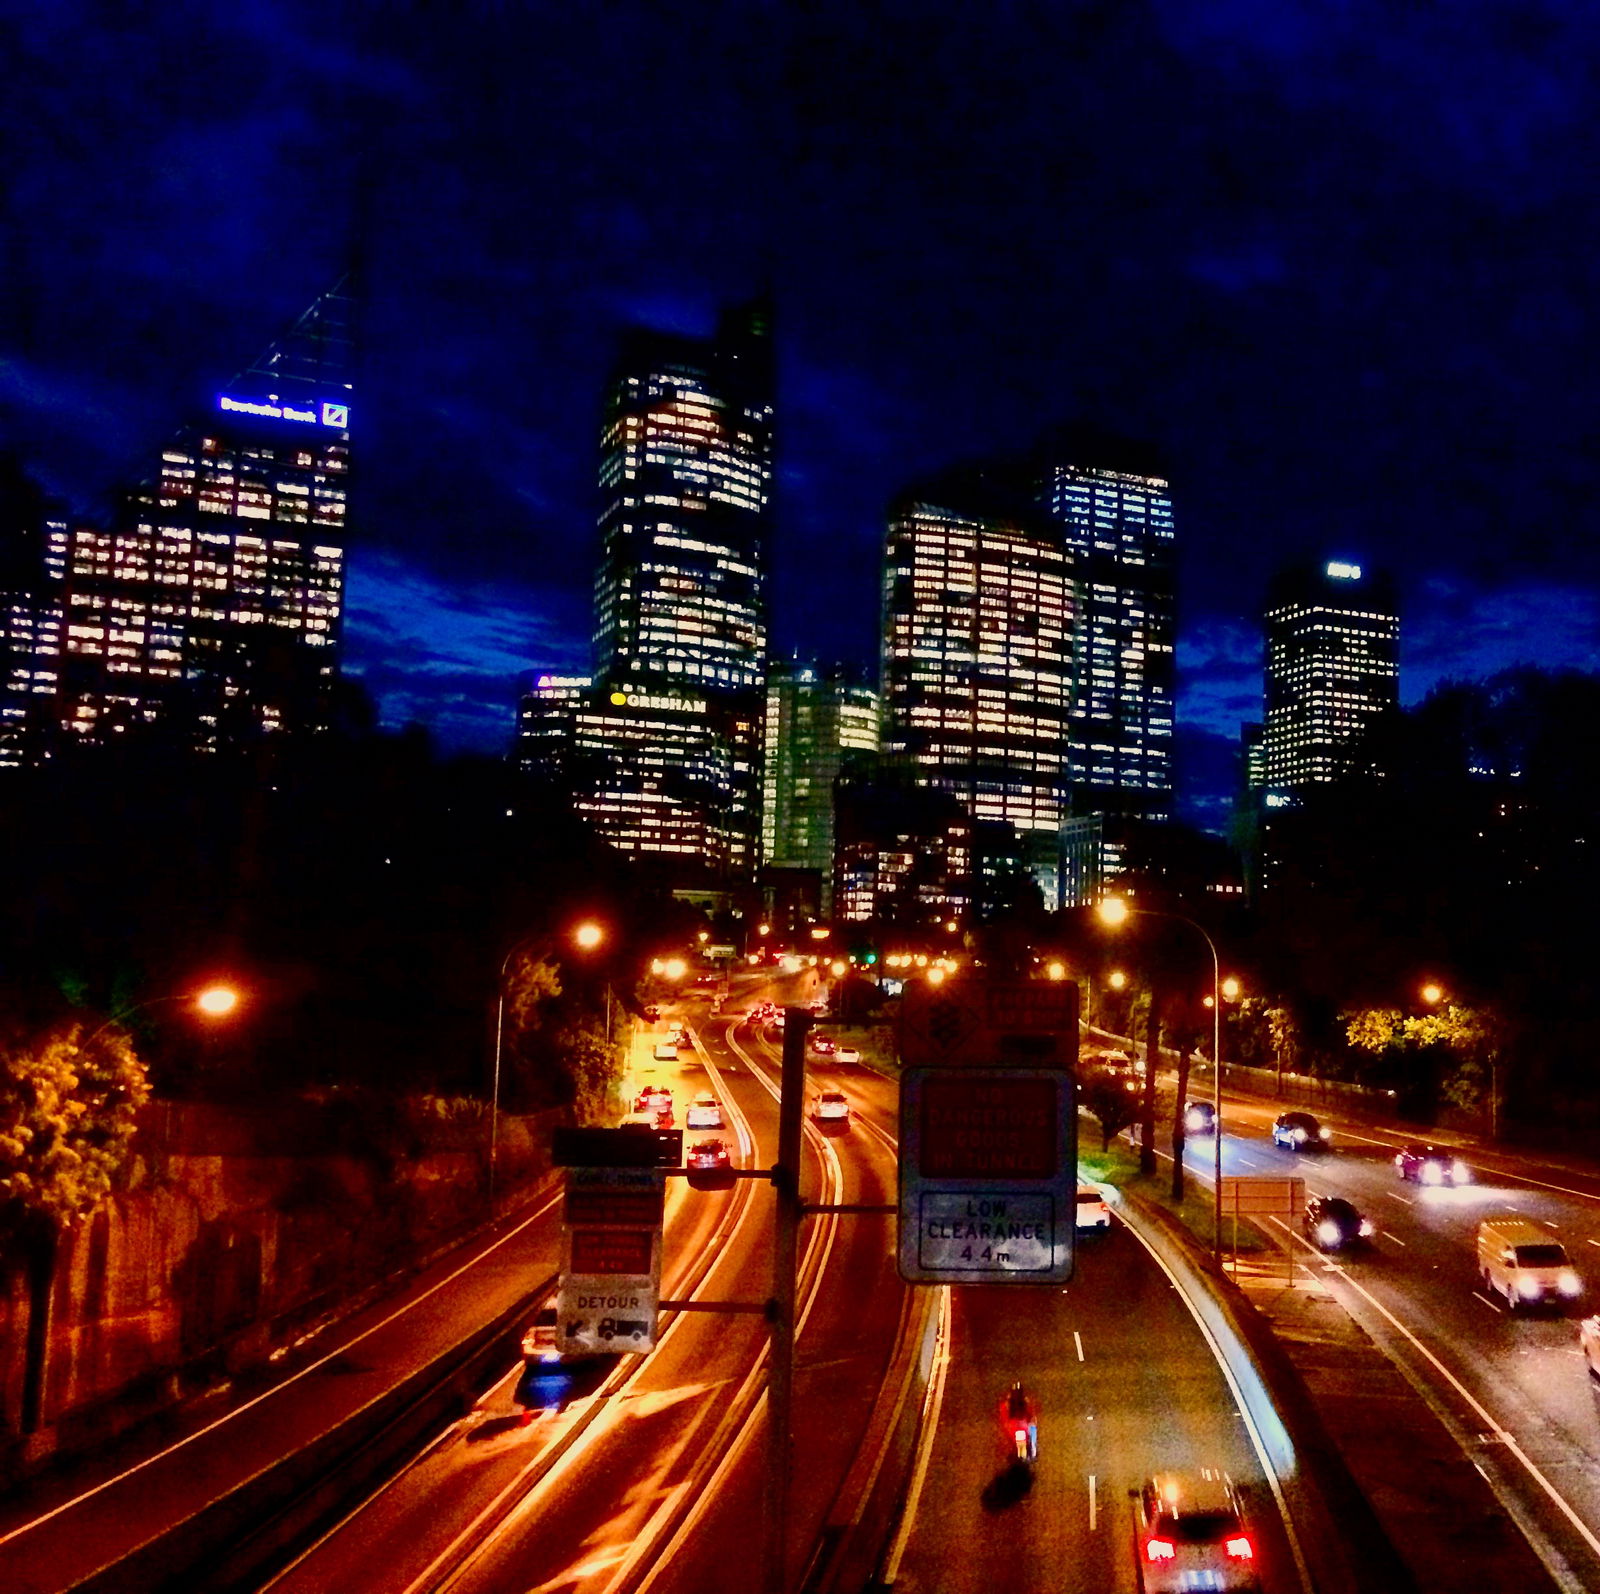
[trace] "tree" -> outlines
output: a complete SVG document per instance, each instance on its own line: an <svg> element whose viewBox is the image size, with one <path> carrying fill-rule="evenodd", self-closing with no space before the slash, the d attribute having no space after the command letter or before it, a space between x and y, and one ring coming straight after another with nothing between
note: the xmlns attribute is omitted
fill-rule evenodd
<svg viewBox="0 0 1600 1594"><path fill-rule="evenodd" d="M1137 1115L1137 1103L1134 1094L1127 1090L1122 1079L1097 1069L1085 1077L1080 1088L1079 1103L1099 1122L1102 1138L1102 1154L1108 1149L1110 1139L1134 1122Z"/></svg>
<svg viewBox="0 0 1600 1594"><path fill-rule="evenodd" d="M86 1035L82 1022L72 1019L38 1032L9 1039L0 1055L0 1217L7 1254L27 1269L30 1303L24 1373L22 1426L25 1433L37 1430L43 1410L55 1262L60 1231L94 1212L110 1193L134 1132L137 1112L150 1095L147 1072L124 1031L106 1025Z"/></svg>

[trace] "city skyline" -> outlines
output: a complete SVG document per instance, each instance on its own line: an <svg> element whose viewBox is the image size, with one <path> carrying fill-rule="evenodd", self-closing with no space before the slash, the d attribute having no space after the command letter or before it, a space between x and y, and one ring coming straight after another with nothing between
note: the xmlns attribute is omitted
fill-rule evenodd
<svg viewBox="0 0 1600 1594"><path fill-rule="evenodd" d="M600 53L599 23L576 17L537 42L552 65L527 80L533 25L497 19L489 65L421 17L369 35L359 23L309 37L285 10L212 24L218 71L181 105L157 90L180 19L142 19L102 55L75 46L103 26L66 9L23 28L24 91L6 114L30 159L5 212L18 291L8 304L0 424L25 466L83 506L124 483L228 370L336 277L355 243L371 282L358 436L365 498L349 556L348 656L393 725L421 718L450 746L502 749L529 673L585 669L594 535L593 436L611 352L626 325L707 333L715 309L771 282L778 305L781 428L772 607L774 654L871 659L885 509L906 484L1063 418L1088 417L1161 446L1183 506L1177 724L1229 740L1260 711L1261 607L1271 570L1300 556L1394 565L1407 617L1400 690L1409 704L1445 675L1483 675L1515 660L1593 668L1600 627L1588 433L1595 379L1584 301L1586 136L1572 133L1600 33L1559 11L1509 43L1485 23L1389 18L1377 57L1347 51L1349 22L1237 9L1203 26L1152 5L1102 23L1021 15L899 57L858 18L785 41L777 61L731 11L692 49L642 12L604 29L608 75L573 66ZM677 109L659 133L649 109L666 96ZM393 158L361 154L381 126ZM304 224L287 237L276 223L290 203ZM888 137L871 107L896 106Z"/></svg>

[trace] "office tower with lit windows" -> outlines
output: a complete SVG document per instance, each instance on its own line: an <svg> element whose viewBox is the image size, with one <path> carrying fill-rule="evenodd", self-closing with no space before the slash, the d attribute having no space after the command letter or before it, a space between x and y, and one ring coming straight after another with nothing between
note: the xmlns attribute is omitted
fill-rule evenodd
<svg viewBox="0 0 1600 1594"><path fill-rule="evenodd" d="M191 747L212 750L265 734L314 732L328 725L337 672L343 597L350 448L350 302L342 286L322 296L288 333L216 396L209 415L174 435L149 480L126 495L108 530L57 521L47 535L46 568L61 603L56 713L63 733L94 742L160 721Z"/></svg>
<svg viewBox="0 0 1600 1594"><path fill-rule="evenodd" d="M1398 609L1391 580L1350 561L1334 560L1285 570L1272 582L1266 607L1265 717L1262 738L1262 775L1267 805L1281 805L1301 789L1336 779L1351 768L1363 737L1381 716L1398 708Z"/></svg>
<svg viewBox="0 0 1600 1594"><path fill-rule="evenodd" d="M1058 533L1073 572L1073 694L1070 715L1070 782L1074 813L1162 821L1172 816L1175 679L1175 580L1173 515L1169 484L1147 449L1079 428L1058 434L1042 443L1036 468L1040 504Z"/></svg>
<svg viewBox="0 0 1600 1594"><path fill-rule="evenodd" d="M1007 853L1017 844L1037 854L1047 901L1054 895L1057 837L1069 811L1069 732L1073 695L1074 572L1059 535L1007 473L978 470L953 474L903 496L891 509L884 566L882 675L884 768L906 773L920 785L948 792L960 802L981 842L986 833L1014 835L1000 844Z"/></svg>
<svg viewBox="0 0 1600 1594"><path fill-rule="evenodd" d="M48 746L54 728L62 620L60 585L50 574L49 548L66 534L70 517L25 474L16 459L0 454L0 769L34 762Z"/></svg>
<svg viewBox="0 0 1600 1594"><path fill-rule="evenodd" d="M557 687L535 687L520 717L518 757L524 767L558 771L578 807L619 850L655 860L667 873L734 878L753 874L758 855L767 626L766 569L770 531L773 446L773 380L769 310L759 302L725 314L714 337L700 339L641 331L629 333L607 391L601 430L599 531L600 555L595 588L594 667L590 685L568 703L556 701Z"/></svg>
<svg viewBox="0 0 1600 1594"><path fill-rule="evenodd" d="M816 876L818 909L824 917L831 916L835 784L847 768L869 765L879 748L879 700L876 691L852 679L847 671L795 661L773 665L767 683L763 793L762 861L766 868L803 871Z"/></svg>

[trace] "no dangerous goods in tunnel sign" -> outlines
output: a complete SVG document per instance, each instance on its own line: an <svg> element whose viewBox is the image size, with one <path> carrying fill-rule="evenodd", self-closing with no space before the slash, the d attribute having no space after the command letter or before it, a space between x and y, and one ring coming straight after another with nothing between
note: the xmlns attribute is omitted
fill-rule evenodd
<svg viewBox="0 0 1600 1594"><path fill-rule="evenodd" d="M1073 1076L1066 1070L956 1067L908 1069L902 1076L898 1263L902 1278L913 1283L1061 1283L1071 1278L1076 1207L1076 1113Z"/></svg>

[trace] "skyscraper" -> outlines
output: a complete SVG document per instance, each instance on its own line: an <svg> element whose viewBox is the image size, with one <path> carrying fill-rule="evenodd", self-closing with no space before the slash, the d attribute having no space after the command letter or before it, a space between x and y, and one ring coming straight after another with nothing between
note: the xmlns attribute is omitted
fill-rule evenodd
<svg viewBox="0 0 1600 1594"><path fill-rule="evenodd" d="M1380 716L1398 706L1398 612L1391 581L1350 561L1335 560L1316 566L1296 566L1281 573L1271 585L1266 610L1265 720L1262 764L1268 804L1305 787L1335 779L1349 768L1360 739Z"/></svg>
<svg viewBox="0 0 1600 1594"><path fill-rule="evenodd" d="M877 692L850 679L845 672L797 662L774 665L768 680L765 725L762 860L767 867L815 872L819 883L819 907L824 917L831 915L835 828L835 784L848 765L871 760L879 748L879 701Z"/></svg>
<svg viewBox="0 0 1600 1594"><path fill-rule="evenodd" d="M769 312L759 303L727 313L713 338L697 339L640 331L629 334L607 392L601 431L599 532L593 674L586 686L540 684L524 703L519 723L518 760L526 768L560 775L576 805L620 851L653 858L675 876L741 877L753 873L759 845L761 743L767 638L766 567L770 529L773 440L772 367Z"/></svg>
<svg viewBox="0 0 1600 1594"><path fill-rule="evenodd" d="M1008 827L1036 845L1051 870L1060 826L1068 815L1069 718L1073 700L1072 633L1075 620L1073 570L1059 535L1004 473L956 473L903 496L891 509L886 546L882 669L885 767L957 797L975 828Z"/></svg>
<svg viewBox="0 0 1600 1594"><path fill-rule="evenodd" d="M213 413L175 434L148 481L126 494L108 530L52 518L45 537L45 588L34 611L43 670L52 609L60 614L54 717L61 733L94 741L164 720L193 747L212 749L264 733L313 731L327 724L337 669L343 594L350 427L349 300L342 286L321 297L290 331L216 397Z"/></svg>
<svg viewBox="0 0 1600 1594"><path fill-rule="evenodd" d="M1169 485L1146 449L1103 435L1076 430L1060 434L1042 444L1038 474L1040 502L1058 531L1074 572L1073 675L1069 778L1074 812L1166 821L1172 814L1175 677L1174 529Z"/></svg>

